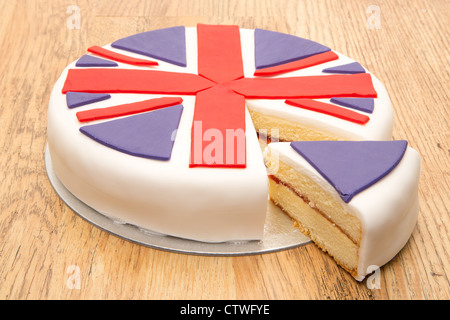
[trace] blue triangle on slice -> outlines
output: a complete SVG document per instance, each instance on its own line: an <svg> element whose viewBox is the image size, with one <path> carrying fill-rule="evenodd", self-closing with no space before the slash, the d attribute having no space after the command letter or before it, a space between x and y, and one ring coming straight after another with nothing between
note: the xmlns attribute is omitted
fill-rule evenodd
<svg viewBox="0 0 450 320"><path fill-rule="evenodd" d="M322 70L322 72L327 73L349 74L365 73L365 70L360 63L356 62L346 64L328 68Z"/></svg>
<svg viewBox="0 0 450 320"><path fill-rule="evenodd" d="M291 143L291 147L298 153L312 166L336 189L343 201L347 203L358 193L368 188L380 180L392 171L401 160L405 152L407 145L407 141L403 140L396 141L299 141Z"/></svg>
<svg viewBox="0 0 450 320"><path fill-rule="evenodd" d="M186 53L185 30L185 26L176 26L167 28L149 31L141 33L117 40L111 44L112 47L143 55L177 65L185 67L186 65Z"/></svg>
<svg viewBox="0 0 450 320"><path fill-rule="evenodd" d="M260 29L255 29L254 35L255 47L255 67L258 69L279 65L306 58L310 56L329 51L332 49L313 41L295 36L277 32Z"/></svg>
<svg viewBox="0 0 450 320"><path fill-rule="evenodd" d="M93 55L83 55L76 63L76 67L117 67L118 65L116 62L92 56Z"/></svg>
<svg viewBox="0 0 450 320"><path fill-rule="evenodd" d="M101 101L111 98L112 97L108 94L99 93L99 94L95 93L75 92L67 92L66 95L66 99L68 107L71 108L79 107L85 105Z"/></svg>
<svg viewBox="0 0 450 320"><path fill-rule="evenodd" d="M80 131L92 139L106 146L121 152L129 154L134 156L165 161L170 160L176 132L183 110L182 104L149 112L95 124L81 127Z"/></svg>
<svg viewBox="0 0 450 320"><path fill-rule="evenodd" d="M374 108L374 99L372 98L344 98L334 97L330 99L330 102L346 107L361 111L368 113L372 113Z"/></svg>

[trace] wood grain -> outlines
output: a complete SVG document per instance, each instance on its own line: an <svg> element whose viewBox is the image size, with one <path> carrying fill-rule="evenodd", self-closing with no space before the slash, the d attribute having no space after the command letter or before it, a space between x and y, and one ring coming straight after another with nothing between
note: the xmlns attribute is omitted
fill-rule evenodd
<svg viewBox="0 0 450 320"><path fill-rule="evenodd" d="M416 299L449 299L450 248L449 231L450 226L449 103L449 2L445 0L424 1L378 0L381 22L379 29L369 29L366 23L370 15L366 12L373 1L223 0L108 1L17 0L0 2L0 45L2 49L0 91L2 104L0 110L1 181L0 190L0 299ZM65 66L82 55L89 46L102 45L133 33L176 25L192 26L198 23L235 24L247 28L256 27L288 33L316 40L362 63L386 85L394 106L394 139L407 139L422 155L423 169L419 191L421 208L417 226L405 248L389 263L380 270L380 289L369 289L366 282L358 283L313 245L268 254L237 257L208 257L170 253L140 246L113 236L91 225L72 212L59 198L50 185L45 171L44 156L48 99L54 83ZM71 15L67 10L72 5L80 7L81 23L79 29L68 29L67 22Z"/></svg>

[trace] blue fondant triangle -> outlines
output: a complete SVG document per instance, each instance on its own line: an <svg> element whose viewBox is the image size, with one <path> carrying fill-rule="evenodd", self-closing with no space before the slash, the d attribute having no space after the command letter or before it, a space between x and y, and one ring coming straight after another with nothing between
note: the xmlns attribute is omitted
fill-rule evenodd
<svg viewBox="0 0 450 320"><path fill-rule="evenodd" d="M89 55L83 55L76 63L76 67L115 67L119 65L117 63L113 61L100 58Z"/></svg>
<svg viewBox="0 0 450 320"><path fill-rule="evenodd" d="M175 137L183 109L182 104L149 112L109 121L81 127L80 131L94 140L110 148L135 156L159 160L170 160Z"/></svg>
<svg viewBox="0 0 450 320"><path fill-rule="evenodd" d="M344 98L334 97L330 99L330 102L343 106L369 113L372 113L374 108L374 99L372 98Z"/></svg>
<svg viewBox="0 0 450 320"><path fill-rule="evenodd" d="M305 58L317 54L329 51L332 49L313 41L295 36L277 32L260 29L255 29L254 35L255 47L255 65L256 69L270 67L287 63Z"/></svg>
<svg viewBox="0 0 450 320"><path fill-rule="evenodd" d="M185 31L185 26L177 26L168 28L155 30L141 33L124 38L116 41L111 44L112 47L143 55L181 66L186 66L186 54Z"/></svg>
<svg viewBox="0 0 450 320"><path fill-rule="evenodd" d="M365 73L365 69L361 66L361 64L357 62L353 62L351 63L337 66L328 68L322 70L322 72L327 73L352 74L361 73Z"/></svg>
<svg viewBox="0 0 450 320"><path fill-rule="evenodd" d="M322 175L336 190L344 201L348 203L355 195L371 186L380 180L393 170L401 160L407 147L407 141L403 140L397 141L299 141L291 143L291 147L298 153Z"/></svg>
<svg viewBox="0 0 450 320"><path fill-rule="evenodd" d="M68 107L71 108L79 107L85 105L101 101L108 99L111 97L109 94L104 94L102 93L98 94L94 93L76 92L67 92L66 95L66 99Z"/></svg>

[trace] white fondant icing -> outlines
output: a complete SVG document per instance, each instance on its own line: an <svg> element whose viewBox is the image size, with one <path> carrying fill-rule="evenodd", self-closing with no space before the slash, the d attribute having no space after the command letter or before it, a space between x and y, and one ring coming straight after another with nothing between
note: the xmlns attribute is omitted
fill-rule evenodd
<svg viewBox="0 0 450 320"><path fill-rule="evenodd" d="M48 143L54 169L59 179L76 197L105 215L159 233L208 242L218 242L234 240L260 240L263 236L267 202L267 184L266 171L255 130L248 112L246 112L247 169L189 168L189 161L191 141L190 137L195 100L194 96L182 96L184 109L176 137L170 161L159 161L130 156L101 145L80 133L79 129L83 124L79 123L76 117L76 112L93 108L105 107L160 97L164 95L142 94L111 94L111 99L71 110L67 108L65 97L61 92L68 70L75 66L72 62L64 71L56 83L49 102L48 123ZM158 70L197 73L196 28L187 28L187 56L188 66L184 68L159 61ZM145 69L124 64L119 65L124 68ZM113 51L124 53L120 50L104 46ZM131 56L145 58L137 54L127 53ZM100 122L94 121L88 124Z"/></svg>
<svg viewBox="0 0 450 320"><path fill-rule="evenodd" d="M417 152L409 146L398 165L385 177L369 188L355 195L348 204L343 201L336 190L300 155L291 147L289 142L270 143L264 152L275 153L279 160L312 179L316 183L326 192L331 195L345 207L349 213L353 214L361 221L362 229L362 238L359 252L358 273L357 280L362 280L370 271L370 266L382 266L391 260L403 247L409 239L416 224L418 212L418 186L421 169L421 158Z"/></svg>
<svg viewBox="0 0 450 320"><path fill-rule="evenodd" d="M48 116L48 143L54 170L61 182L78 198L98 211L117 220L126 222L154 232L202 241L214 242L262 239L267 203L267 176L258 140L248 110L246 114L247 169L189 168L190 138L195 100L194 96L182 96L184 108L170 161L160 161L135 157L113 150L94 141L79 132L81 125L75 116L78 111L139 101L164 96L149 94L111 94L111 99L72 109L67 108L65 97L61 92L68 70L75 67L74 61L62 73L55 85L50 98ZM365 126L356 125L346 121L286 105L280 100L247 100L248 107L270 115L286 118L337 133L352 139L390 139L392 128L392 108L387 92L379 81L373 76L374 86L378 93L373 114L369 115L371 119ZM151 69L178 72L197 73L197 39L196 28L186 28L186 43L187 67L180 67L158 60L159 66ZM241 40L245 77L254 77L254 55L253 30L241 29ZM278 77L322 74L323 68L354 61L339 54L339 60L284 74ZM147 57L107 46L106 49L138 58L147 59ZM120 68L148 69L118 62Z"/></svg>

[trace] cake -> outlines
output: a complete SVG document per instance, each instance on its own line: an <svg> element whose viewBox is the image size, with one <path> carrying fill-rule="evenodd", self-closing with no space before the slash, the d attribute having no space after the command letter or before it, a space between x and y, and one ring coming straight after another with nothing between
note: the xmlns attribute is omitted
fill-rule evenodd
<svg viewBox="0 0 450 320"><path fill-rule="evenodd" d="M304 141L271 143L266 150L266 163L270 170L269 194L273 202L289 215L303 232L321 248L332 256L338 263L358 280L362 280L368 274L391 260L407 242L416 224L418 211L418 185L421 168L421 160L417 152L408 146L405 140L397 141Z"/></svg>
<svg viewBox="0 0 450 320"><path fill-rule="evenodd" d="M260 147L290 149L289 142L302 140L389 141L392 135L393 113L389 96L381 82L357 62L314 41L273 31L244 29L237 26L200 24L195 27L178 26L144 32L123 38L102 47L95 45L87 49L87 53L66 67L54 86L49 102L47 131L49 152L54 172L63 185L77 198L100 213L119 223L126 223L157 234L205 242L245 241L262 240L269 196L269 187L290 185L289 177L268 179L266 163L270 166L274 158L264 158ZM411 171L412 178L407 187L415 189L416 167L405 164ZM397 224L397 219L380 218L394 229L403 227ZM394 217L401 217L404 208L389 208ZM286 162L287 167L298 168L294 163ZM409 224L404 233L411 233ZM283 202L270 196L282 206Z"/></svg>

